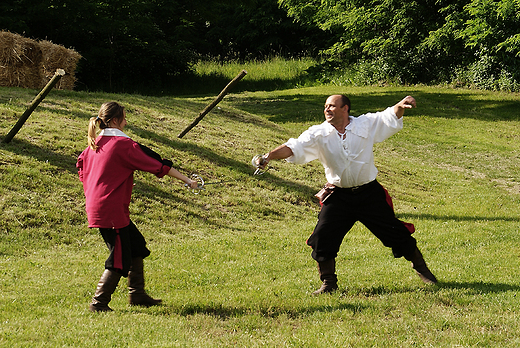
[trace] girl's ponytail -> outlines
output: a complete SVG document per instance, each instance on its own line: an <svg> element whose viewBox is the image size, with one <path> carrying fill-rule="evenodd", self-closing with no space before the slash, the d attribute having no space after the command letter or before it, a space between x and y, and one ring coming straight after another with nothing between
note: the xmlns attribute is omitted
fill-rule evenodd
<svg viewBox="0 0 520 348"><path fill-rule="evenodd" d="M96 124L99 119L98 117L91 117L89 121L88 132L88 145L92 150L96 151L98 148L98 146L95 141L96 141Z"/></svg>
<svg viewBox="0 0 520 348"><path fill-rule="evenodd" d="M102 104L97 117L91 117L89 121L88 132L88 144L91 149L95 151L99 148L95 141L97 136L96 133L96 125L101 129L109 128L109 124L112 119L116 119L120 122L124 119L125 115L124 111L124 107L116 102L107 102Z"/></svg>

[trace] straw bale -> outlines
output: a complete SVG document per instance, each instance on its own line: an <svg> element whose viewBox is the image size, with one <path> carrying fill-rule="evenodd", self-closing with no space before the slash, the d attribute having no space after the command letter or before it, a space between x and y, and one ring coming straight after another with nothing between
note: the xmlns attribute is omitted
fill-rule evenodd
<svg viewBox="0 0 520 348"><path fill-rule="evenodd" d="M45 40L38 42L24 37L20 35L4 31L0 31L0 86L12 86L39 89L43 88L50 80L54 75L57 69L62 69L66 71L67 75L63 76L54 88L73 90L76 81L75 74L78 61L81 59L81 55L75 51Z"/></svg>
<svg viewBox="0 0 520 348"><path fill-rule="evenodd" d="M66 89L73 90L76 81L75 72L78 62L81 58L81 55L73 49L68 49L60 45L56 45L49 41L44 40L39 42L39 44L43 54L43 58L42 62L43 66L43 85L47 84L49 80L53 77L57 69L63 69L68 74L61 78L59 82L56 84L56 88L61 89Z"/></svg>
<svg viewBox="0 0 520 348"><path fill-rule="evenodd" d="M2 31L0 34L0 86L13 86L31 88L40 88L42 72L41 66L42 62L42 52L37 42L13 33Z"/></svg>

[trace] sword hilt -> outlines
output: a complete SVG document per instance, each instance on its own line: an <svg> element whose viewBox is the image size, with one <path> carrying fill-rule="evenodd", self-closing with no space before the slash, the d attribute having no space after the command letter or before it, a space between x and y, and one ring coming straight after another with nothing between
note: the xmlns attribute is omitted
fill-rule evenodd
<svg viewBox="0 0 520 348"><path fill-rule="evenodd" d="M192 174L192 180L198 181L197 182L197 188L191 188L190 185L186 184L184 186L189 188L190 191L194 194L198 194L201 192L199 191L205 190L204 184L205 186L204 180L200 176L196 174Z"/></svg>
<svg viewBox="0 0 520 348"><path fill-rule="evenodd" d="M253 175L261 175L265 173L268 169L269 168L261 168L262 166L267 165L267 162L263 155L255 155L252 159L251 164L252 162L252 166L256 169Z"/></svg>

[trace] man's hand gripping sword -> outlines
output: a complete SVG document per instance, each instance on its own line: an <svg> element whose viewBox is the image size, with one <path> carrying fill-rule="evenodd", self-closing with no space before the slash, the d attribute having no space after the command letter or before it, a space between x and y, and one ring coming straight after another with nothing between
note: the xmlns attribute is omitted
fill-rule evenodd
<svg viewBox="0 0 520 348"><path fill-rule="evenodd" d="M252 159L251 163L254 168L256 169L253 175L261 175L265 173L269 168L270 167L267 167L268 162L264 156L265 155L255 155Z"/></svg>

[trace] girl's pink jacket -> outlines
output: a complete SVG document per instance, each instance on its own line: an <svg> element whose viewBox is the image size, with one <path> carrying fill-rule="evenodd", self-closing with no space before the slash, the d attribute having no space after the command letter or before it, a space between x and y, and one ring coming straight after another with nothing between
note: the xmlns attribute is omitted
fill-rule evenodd
<svg viewBox="0 0 520 348"><path fill-rule="evenodd" d="M171 167L171 162L156 157L152 157L143 150L146 148L129 138L121 131L119 136L99 136L96 140L99 149L95 152L89 147L81 153L76 164L80 180L83 184L86 201L86 209L89 227L96 228L111 228L118 229L128 226L130 222L129 207L133 186L133 173L137 170L153 173L158 177L163 177L168 173Z"/></svg>

